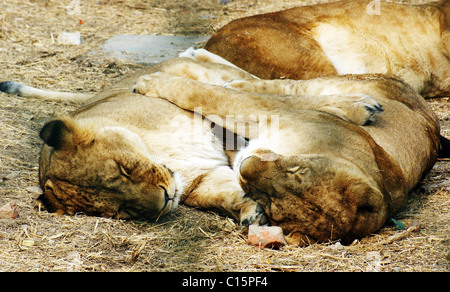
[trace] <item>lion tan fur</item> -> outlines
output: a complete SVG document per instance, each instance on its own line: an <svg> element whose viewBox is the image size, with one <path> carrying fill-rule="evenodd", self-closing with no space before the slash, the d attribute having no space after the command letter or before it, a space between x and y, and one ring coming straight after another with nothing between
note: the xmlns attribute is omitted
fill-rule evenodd
<svg viewBox="0 0 450 292"><path fill-rule="evenodd" d="M400 4L381 2L379 13L371 13L369 5L372 1L350 0L295 8L277 12L253 16L235 20L221 28L208 42L205 47L209 51L222 57L239 67L263 79L309 79L328 75L345 74L364 74L371 73L392 74L401 78L426 97L449 96L450 89L450 1L444 1L423 5Z"/></svg>

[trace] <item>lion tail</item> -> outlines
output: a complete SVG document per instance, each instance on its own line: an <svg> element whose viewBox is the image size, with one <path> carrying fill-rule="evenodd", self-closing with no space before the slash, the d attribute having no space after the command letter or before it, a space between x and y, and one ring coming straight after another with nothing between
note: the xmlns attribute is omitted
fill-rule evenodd
<svg viewBox="0 0 450 292"><path fill-rule="evenodd" d="M4 82L0 82L0 92L11 94L23 97L27 97L38 98L45 100L62 101L67 101L79 103L84 102L94 95L79 93L74 93L62 92L47 90L43 90L39 89L16 82L12 81L6 81Z"/></svg>
<svg viewBox="0 0 450 292"><path fill-rule="evenodd" d="M438 156L440 158L450 158L450 140L446 138L441 135L440 136L440 150Z"/></svg>

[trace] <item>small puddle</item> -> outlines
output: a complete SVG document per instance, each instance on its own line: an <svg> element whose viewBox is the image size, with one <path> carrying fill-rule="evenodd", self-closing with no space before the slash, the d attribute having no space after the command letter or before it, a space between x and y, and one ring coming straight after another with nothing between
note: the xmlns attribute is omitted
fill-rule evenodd
<svg viewBox="0 0 450 292"><path fill-rule="evenodd" d="M159 35L155 36L147 35L117 35L107 40L105 43L100 46L100 50L105 53L110 57L133 62L138 64L149 65L159 63L164 60L178 56L179 53L184 51L190 47L202 47L205 42L209 39L209 36L163 36Z"/></svg>

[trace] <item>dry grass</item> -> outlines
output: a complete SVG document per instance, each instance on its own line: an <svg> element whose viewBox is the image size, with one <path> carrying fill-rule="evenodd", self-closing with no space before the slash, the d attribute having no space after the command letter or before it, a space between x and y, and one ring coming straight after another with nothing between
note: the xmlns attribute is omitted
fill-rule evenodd
<svg viewBox="0 0 450 292"><path fill-rule="evenodd" d="M315 245L305 248L285 247L280 250L258 250L246 244L246 229L242 230L230 219L184 207L168 217L155 222L122 221L78 215L71 217L38 212L32 208L38 191L38 155L41 143L37 135L40 128L52 115L72 111L77 105L31 100L0 94L0 206L15 200L20 209L21 218L14 220L0 219L0 271L372 271L450 271L450 178L449 161L440 161L412 195L407 208L396 217L408 226L420 221L421 232L407 233L404 238L388 243L391 236L402 234L391 227L386 227L379 232L352 245L344 247L337 243ZM73 1L9 0L0 2L0 80L17 80L39 87L73 91L96 92L135 70L138 66L88 53L108 38L118 34L196 34L209 35L230 20L247 15L277 10L315 2L294 0L273 1L253 0L236 0L224 6L215 0L182 1L132 0L84 0L77 11ZM440 118L445 132L449 134L449 98L430 101ZM79 46L58 45L54 40L61 31L81 31L83 43Z"/></svg>

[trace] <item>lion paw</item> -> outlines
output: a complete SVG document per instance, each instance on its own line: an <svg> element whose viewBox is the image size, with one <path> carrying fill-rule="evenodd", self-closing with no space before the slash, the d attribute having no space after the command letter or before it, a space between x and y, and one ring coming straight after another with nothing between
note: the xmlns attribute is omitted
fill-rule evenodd
<svg viewBox="0 0 450 292"><path fill-rule="evenodd" d="M361 116L359 118L361 126L362 125L367 125L367 124L375 122L376 120L379 116L384 111L381 104L380 104L373 98L367 95L363 95L357 102L356 100L356 106L361 108L360 111L362 110Z"/></svg>
<svg viewBox="0 0 450 292"><path fill-rule="evenodd" d="M173 79L179 79L179 77L171 75L167 73L157 71L150 74L140 76L135 83L132 88L132 92L156 98L159 97L161 92L167 92L166 87L171 83Z"/></svg>
<svg viewBox="0 0 450 292"><path fill-rule="evenodd" d="M240 225L245 226L253 224L262 225L263 225L267 224L268 220L263 208L260 204L256 203L254 204L253 204L247 208L243 208L241 211L240 218Z"/></svg>
<svg viewBox="0 0 450 292"><path fill-rule="evenodd" d="M329 103L325 105L320 107L319 110L323 111L328 112L335 115L340 117L345 120L362 126L367 125L376 121L383 111L382 105L378 103L375 99L367 95L363 94L357 94L353 95L344 96L340 95L336 97L333 96L333 100Z"/></svg>

